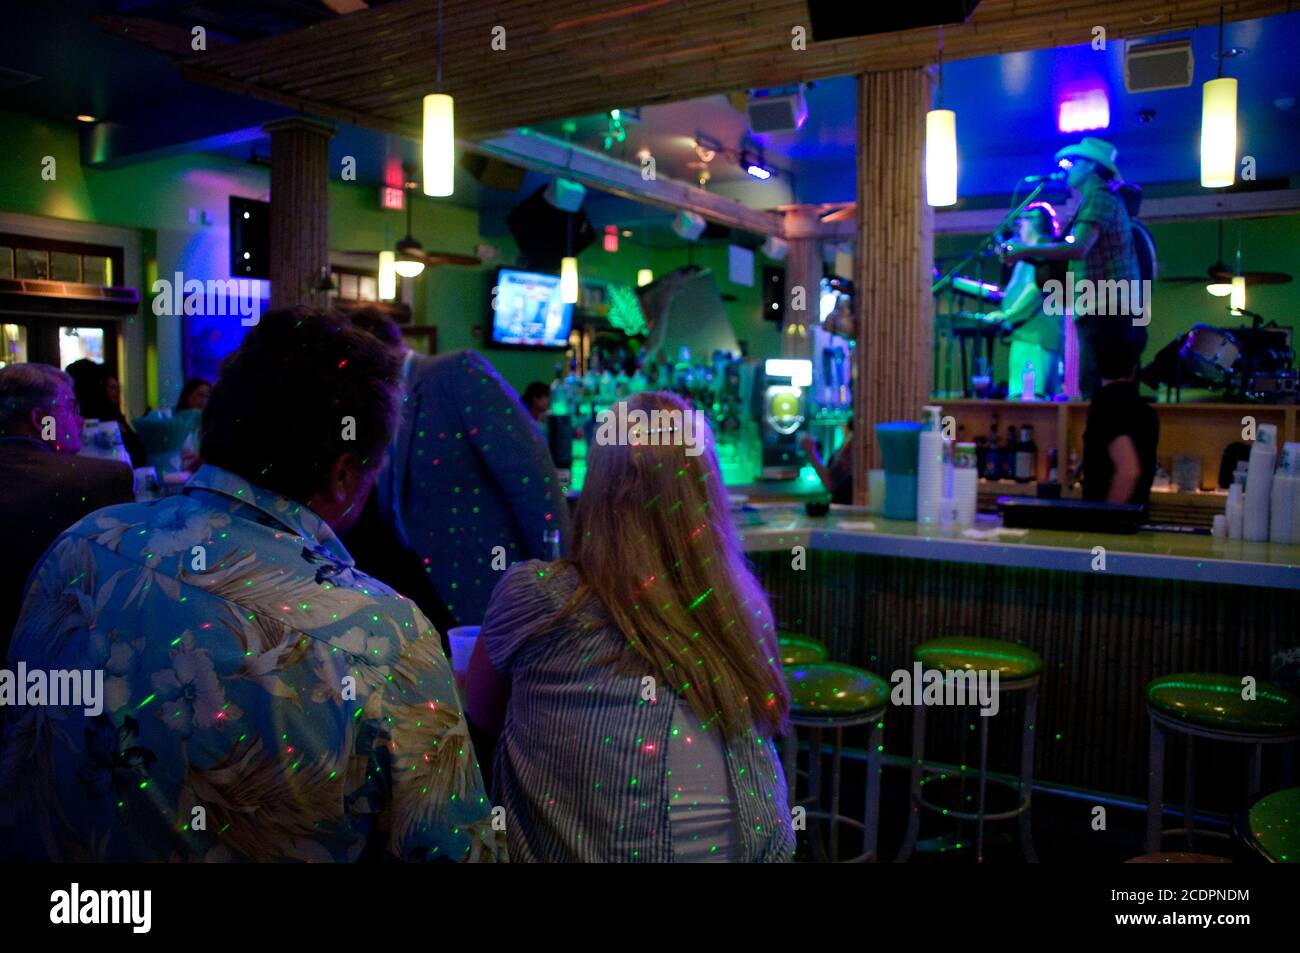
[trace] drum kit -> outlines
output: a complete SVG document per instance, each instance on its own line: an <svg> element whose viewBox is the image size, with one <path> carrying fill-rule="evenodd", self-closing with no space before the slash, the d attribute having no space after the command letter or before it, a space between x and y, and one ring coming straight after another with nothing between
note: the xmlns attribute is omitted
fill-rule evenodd
<svg viewBox="0 0 1300 953"><path fill-rule="evenodd" d="M1293 402L1297 395L1297 373L1293 368L1294 352L1290 344L1290 329L1275 326L1262 326L1257 325L1227 329L1199 323L1169 347L1177 346L1177 361L1154 371L1159 380L1179 391L1184 386L1200 386L1222 390L1231 398L1262 401ZM1161 363L1158 359L1148 371L1158 368Z"/></svg>

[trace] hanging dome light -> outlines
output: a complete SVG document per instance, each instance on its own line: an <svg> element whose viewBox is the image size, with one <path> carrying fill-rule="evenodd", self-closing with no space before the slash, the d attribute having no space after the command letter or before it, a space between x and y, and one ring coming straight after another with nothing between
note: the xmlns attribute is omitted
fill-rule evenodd
<svg viewBox="0 0 1300 953"><path fill-rule="evenodd" d="M409 234L405 238L398 242L396 246L394 269L401 277L413 278L421 274L425 267L424 257L425 253L421 244Z"/></svg>

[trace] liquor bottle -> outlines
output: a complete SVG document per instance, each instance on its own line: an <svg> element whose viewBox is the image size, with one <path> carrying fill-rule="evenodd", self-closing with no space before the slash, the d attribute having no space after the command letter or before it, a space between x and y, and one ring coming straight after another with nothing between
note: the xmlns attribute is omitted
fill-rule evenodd
<svg viewBox="0 0 1300 953"><path fill-rule="evenodd" d="M1028 483L1037 479L1037 446L1033 439L1032 426L1022 424L1019 442L1016 447L1015 458L1015 481L1021 483Z"/></svg>
<svg viewBox="0 0 1300 953"><path fill-rule="evenodd" d="M1015 426L1008 426L1006 438L1001 457L1000 479L1014 480L1016 476L1016 456L1019 443Z"/></svg>
<svg viewBox="0 0 1300 953"><path fill-rule="evenodd" d="M1047 463L1048 466L1047 483L1054 483L1058 481L1058 452L1057 448L1052 448L1048 450Z"/></svg>
<svg viewBox="0 0 1300 953"><path fill-rule="evenodd" d="M992 415L992 423L985 453L984 466L981 471L982 476L989 481L995 481L1000 479L1001 465L1001 450L999 442L999 418L996 412Z"/></svg>
<svg viewBox="0 0 1300 953"><path fill-rule="evenodd" d="M986 471L988 451L988 442L986 437L982 435L978 435L975 439L976 475L982 477Z"/></svg>

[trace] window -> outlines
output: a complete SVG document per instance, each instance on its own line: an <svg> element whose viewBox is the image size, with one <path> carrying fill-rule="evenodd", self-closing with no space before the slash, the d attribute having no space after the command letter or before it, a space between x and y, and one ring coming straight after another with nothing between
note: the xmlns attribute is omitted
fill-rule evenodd
<svg viewBox="0 0 1300 953"><path fill-rule="evenodd" d="M12 234L0 234L0 278L35 279L108 286L115 285L114 278L122 275L123 251L119 248Z"/></svg>

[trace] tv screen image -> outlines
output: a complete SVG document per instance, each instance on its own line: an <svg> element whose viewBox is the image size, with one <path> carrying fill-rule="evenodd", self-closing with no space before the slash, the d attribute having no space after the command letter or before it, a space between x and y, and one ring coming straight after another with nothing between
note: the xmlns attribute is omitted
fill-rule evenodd
<svg viewBox="0 0 1300 953"><path fill-rule="evenodd" d="M493 343L508 345L544 347L563 347L567 345L572 319L572 305L561 301L560 278L556 275L500 269L495 290L492 336Z"/></svg>

